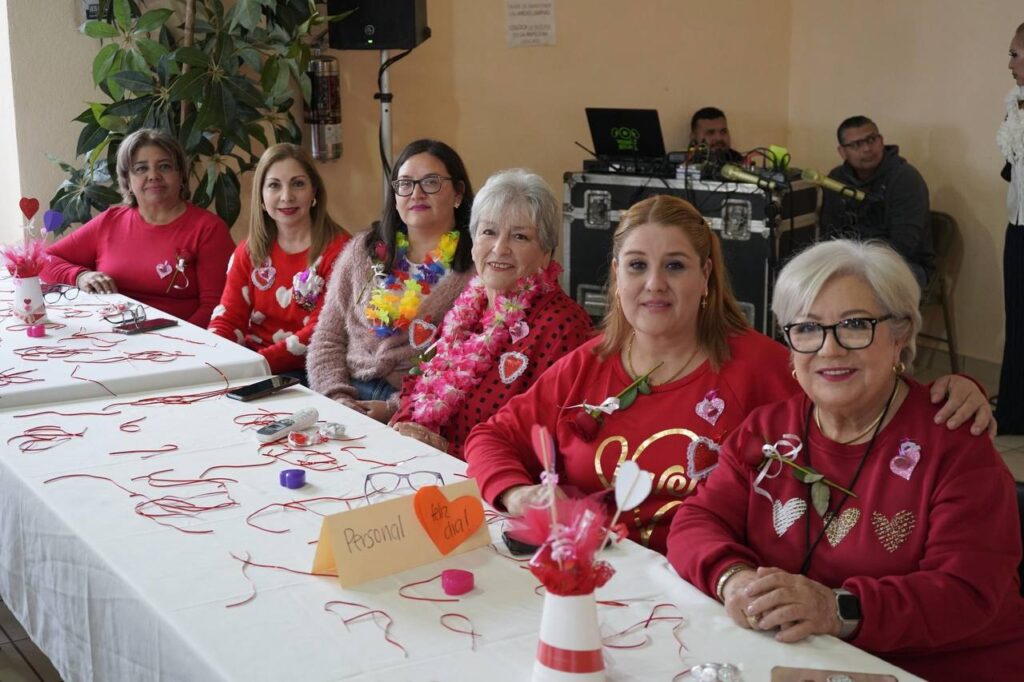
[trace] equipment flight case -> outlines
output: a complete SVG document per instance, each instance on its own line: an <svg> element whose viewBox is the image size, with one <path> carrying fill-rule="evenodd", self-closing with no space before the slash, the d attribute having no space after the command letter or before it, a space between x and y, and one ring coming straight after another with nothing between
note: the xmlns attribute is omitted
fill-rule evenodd
<svg viewBox="0 0 1024 682"><path fill-rule="evenodd" d="M611 256L612 238L620 218L630 206L643 199L658 194L674 195L689 201L706 217L719 238L733 291L752 326L763 333L772 335L770 304L775 274L788 257L817 238L818 187L803 181L794 181L783 190L767 193L754 184L702 180L689 174L676 178L625 175L613 173L567 172L564 176L564 284L567 292L594 318L603 316L606 309L606 287Z"/></svg>

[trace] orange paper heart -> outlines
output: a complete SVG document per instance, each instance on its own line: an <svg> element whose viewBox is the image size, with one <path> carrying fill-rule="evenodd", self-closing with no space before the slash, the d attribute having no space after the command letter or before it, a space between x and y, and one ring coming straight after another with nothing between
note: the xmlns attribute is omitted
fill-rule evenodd
<svg viewBox="0 0 1024 682"><path fill-rule="evenodd" d="M436 547L443 555L447 555L472 536L484 523L484 511L480 500L471 496L465 496L449 501L438 486L425 486L417 491L414 498L414 509L420 523Z"/></svg>

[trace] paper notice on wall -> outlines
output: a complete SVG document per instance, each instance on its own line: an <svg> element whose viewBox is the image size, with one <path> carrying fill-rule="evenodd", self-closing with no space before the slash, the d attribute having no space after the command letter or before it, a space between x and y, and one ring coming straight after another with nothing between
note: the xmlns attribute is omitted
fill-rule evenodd
<svg viewBox="0 0 1024 682"><path fill-rule="evenodd" d="M508 47L526 47L556 45L555 16L555 0L506 0L506 33Z"/></svg>

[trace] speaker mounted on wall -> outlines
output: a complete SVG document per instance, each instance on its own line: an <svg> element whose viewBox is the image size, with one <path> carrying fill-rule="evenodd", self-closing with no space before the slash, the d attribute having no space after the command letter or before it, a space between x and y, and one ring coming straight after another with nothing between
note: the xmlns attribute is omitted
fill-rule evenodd
<svg viewBox="0 0 1024 682"><path fill-rule="evenodd" d="M350 50L375 50L412 49L430 37L431 31L427 25L426 0L328 0L328 13L332 15L354 10L352 14L342 20L329 24L329 45L331 49Z"/></svg>

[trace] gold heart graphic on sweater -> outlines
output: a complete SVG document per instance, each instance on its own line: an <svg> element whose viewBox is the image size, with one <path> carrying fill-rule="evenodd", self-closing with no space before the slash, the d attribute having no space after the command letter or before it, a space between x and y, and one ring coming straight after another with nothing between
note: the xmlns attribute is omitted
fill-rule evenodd
<svg viewBox="0 0 1024 682"><path fill-rule="evenodd" d="M830 524L828 519L826 519L826 536L830 545L834 548L838 546L858 522L861 516L861 511L857 508L847 508L837 517ZM830 514L829 519L833 518Z"/></svg>
<svg viewBox="0 0 1024 682"><path fill-rule="evenodd" d="M891 520L879 512L872 512L872 522L876 535L885 549L891 553L900 547L913 530L916 521L913 512L906 510L894 514Z"/></svg>

